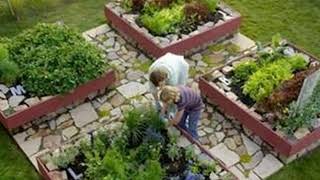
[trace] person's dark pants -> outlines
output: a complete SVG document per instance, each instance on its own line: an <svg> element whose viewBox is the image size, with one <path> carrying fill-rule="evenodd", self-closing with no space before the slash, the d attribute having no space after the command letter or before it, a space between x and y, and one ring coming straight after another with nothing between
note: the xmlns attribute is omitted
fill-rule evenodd
<svg viewBox="0 0 320 180"><path fill-rule="evenodd" d="M201 114L201 110L197 111L193 111L191 112L185 111L181 119L181 120L178 125L183 129L185 130L192 135L193 138L198 139L198 134L197 129L198 123L200 119Z"/></svg>

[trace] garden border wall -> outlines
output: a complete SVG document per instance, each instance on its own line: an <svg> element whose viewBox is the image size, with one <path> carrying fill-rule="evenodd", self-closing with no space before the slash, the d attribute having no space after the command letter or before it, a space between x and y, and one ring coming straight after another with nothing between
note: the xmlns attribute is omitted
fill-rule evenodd
<svg viewBox="0 0 320 180"><path fill-rule="evenodd" d="M56 111L62 108L80 100L84 99L90 95L90 94L98 91L103 90L113 84L116 80L116 73L112 70L110 70L100 77L94 80L88 82L79 86L73 90L66 94L62 95L57 95L33 105L24 110L18 111L14 113L7 116L2 112L0 112L0 121L6 129L10 129L18 127L24 124L42 116Z"/></svg>
<svg viewBox="0 0 320 180"><path fill-rule="evenodd" d="M247 108L246 109L238 102L229 98L221 92L214 83L209 82L202 76L199 80L199 86L201 93L216 105L226 114L234 118L239 121L247 128L260 137L266 142L272 146L275 150L286 157L291 157L299 153L304 154L306 149L310 147L310 150L319 145L320 141L320 128L316 129L309 134L305 136L301 139L294 141L280 136L267 125L261 122L258 114L254 112ZM318 60L315 56L307 52L301 48L296 46L291 43L287 43L292 47L301 52L306 54L312 58ZM225 65L229 65L233 62L243 58L252 54L253 53L248 53L250 54L243 55L236 59L228 63L221 67L215 68L214 70L222 69Z"/></svg>
<svg viewBox="0 0 320 180"><path fill-rule="evenodd" d="M138 44L139 48L145 50L149 54L157 58L169 52L181 55L185 55L192 50L201 47L201 46L212 42L217 41L234 33L239 29L241 22L241 17L239 13L235 13L235 17L232 18L220 24L214 26L200 33L187 38L183 39L164 47L162 47L154 42L151 38L147 37L144 33L131 26L128 22L118 15L111 9L106 5L104 10L106 18L110 25L114 28L124 37L128 38Z"/></svg>

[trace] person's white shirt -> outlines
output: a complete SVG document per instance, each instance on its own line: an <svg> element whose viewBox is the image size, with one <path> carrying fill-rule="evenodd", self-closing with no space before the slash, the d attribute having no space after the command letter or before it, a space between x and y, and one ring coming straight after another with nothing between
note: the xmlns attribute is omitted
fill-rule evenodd
<svg viewBox="0 0 320 180"><path fill-rule="evenodd" d="M188 80L189 64L185 61L183 56L172 54L174 53L167 53L159 58L150 66L149 71L149 75L150 77L150 73L156 70L162 70L167 73L168 76L166 81L166 85L176 86L179 85L186 85ZM150 91L153 94L157 92L157 89L151 81L149 81Z"/></svg>

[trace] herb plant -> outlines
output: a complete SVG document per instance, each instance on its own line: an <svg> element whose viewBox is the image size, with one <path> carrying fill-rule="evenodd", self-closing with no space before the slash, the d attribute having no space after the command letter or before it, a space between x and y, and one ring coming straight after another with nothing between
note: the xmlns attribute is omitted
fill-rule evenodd
<svg viewBox="0 0 320 180"><path fill-rule="evenodd" d="M8 46L11 60L18 64L21 70L21 81L26 90L33 95L40 96L60 94L65 93L84 83L96 78L103 73L106 69L104 61L99 50L85 41L76 31L65 26L54 24L37 24L34 28L27 30L13 38L9 41Z"/></svg>

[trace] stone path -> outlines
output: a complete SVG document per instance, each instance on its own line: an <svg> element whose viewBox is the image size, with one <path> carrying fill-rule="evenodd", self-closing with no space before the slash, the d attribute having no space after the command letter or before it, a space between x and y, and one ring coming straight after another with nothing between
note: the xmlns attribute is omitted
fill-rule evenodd
<svg viewBox="0 0 320 180"><path fill-rule="evenodd" d="M36 167L35 157L44 153L62 146L68 145L71 141L76 141L84 137L87 133L102 127L109 129L115 129L120 128L122 124L121 120L124 112L134 107L139 107L153 102L153 96L148 92L147 77L147 69L151 62L145 55L135 48L130 45L107 25L103 25L83 33L83 35L87 40L101 48L104 52L104 57L106 57L106 63L118 70L120 80L113 89L103 92L91 94L86 102L79 102L48 115L12 131L14 138L19 145ZM210 105L207 101L206 107L199 125L200 142L217 158L223 163L240 179L257 179L266 178L280 169L284 165L277 158L277 153L273 152L271 147L266 144L262 140L240 125L237 121L227 118L216 110L214 106ZM218 45L211 46L206 50L200 53L197 53L186 59L191 66L190 77L188 85L197 90L197 83L192 79L196 78L213 67L234 58L236 46L229 48L230 44L228 40ZM255 44L243 35L239 34L230 41L241 46L239 49L244 49ZM188 143L181 138L178 143L182 146ZM228 45L227 52L224 45Z"/></svg>

